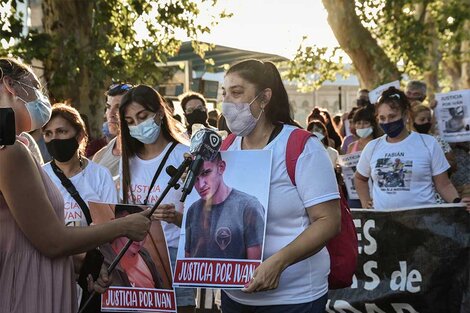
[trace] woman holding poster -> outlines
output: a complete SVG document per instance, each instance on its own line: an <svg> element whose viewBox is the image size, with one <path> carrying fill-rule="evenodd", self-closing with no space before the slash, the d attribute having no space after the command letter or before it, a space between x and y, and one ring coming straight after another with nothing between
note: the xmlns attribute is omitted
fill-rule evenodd
<svg viewBox="0 0 470 313"><path fill-rule="evenodd" d="M290 114L291 110L286 91L277 68L270 62L263 62L256 60L247 60L232 66L226 74L223 89L224 100L222 110L229 128L237 137L228 150L271 149L273 155L263 263L255 271L252 279L243 290L225 290L222 294L222 309L223 313L242 312L255 312L259 310L266 312L324 312L328 290L329 256L324 245L339 231L340 219L339 195L334 171L326 151L320 141L313 137L308 140L303 151L298 160L295 177L297 185L292 184L287 173L285 160L287 140L290 134L297 126ZM312 177L318 177L317 181L312 181Z"/></svg>
<svg viewBox="0 0 470 313"><path fill-rule="evenodd" d="M462 201L447 175L447 171L450 167L439 144L433 136L407 131L406 125L410 109L410 105L404 93L394 87L390 88L383 92L376 105L377 116L381 127L384 131L385 135L370 142L363 151L359 160L355 177L355 185L363 207L379 209L393 209L399 207L409 207L436 204L433 185L442 198L449 203L458 203ZM370 195L368 181L371 176L373 182L372 199ZM470 209L470 202L466 205Z"/></svg>
<svg viewBox="0 0 470 313"><path fill-rule="evenodd" d="M96 226L67 228L64 224L64 204L62 196L43 169L37 164L24 144L17 141L12 145L0 147L0 284L2 288L0 295L0 311L17 312L77 312L75 281L72 259L68 256L87 251L123 235L138 242L144 238L150 226L150 220L143 214L133 214L122 219ZM14 123L2 124L2 132L6 130L18 133L38 129L48 122L51 115L51 105L42 92L42 87L32 70L15 59L0 58L0 102L3 107L14 111Z"/></svg>
<svg viewBox="0 0 470 313"><path fill-rule="evenodd" d="M184 161L184 153L189 151L188 147L181 143L185 141L181 136L181 131L177 128L176 123L169 112L166 103L157 91L147 85L139 85L129 90L122 98L119 110L122 140L121 196L125 204L136 204L153 205L158 199L171 178L164 169L170 165L177 167ZM153 217L161 220L173 268L176 257L182 219L183 206L180 200L182 194L181 190L172 189L165 198L162 204L156 211ZM195 303L193 289L176 289L178 312L192 312Z"/></svg>

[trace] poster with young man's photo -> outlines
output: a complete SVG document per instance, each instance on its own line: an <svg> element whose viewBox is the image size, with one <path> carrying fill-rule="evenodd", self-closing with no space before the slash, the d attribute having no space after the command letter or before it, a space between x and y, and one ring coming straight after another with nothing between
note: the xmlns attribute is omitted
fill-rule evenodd
<svg viewBox="0 0 470 313"><path fill-rule="evenodd" d="M460 90L447 93L436 94L437 105L435 110L439 133L442 139L448 142L465 142L470 141L470 90Z"/></svg>
<svg viewBox="0 0 470 313"><path fill-rule="evenodd" d="M250 151L232 151L219 153L214 160L204 162L197 176L193 192L186 202L181 231L174 280L174 286L207 286L229 288L241 288L251 280L254 271L261 263L263 255L271 173L271 150L252 150Z"/></svg>
<svg viewBox="0 0 470 313"><path fill-rule="evenodd" d="M172 274L168 250L163 230L159 221L153 221L147 237L142 242L133 242L111 274L112 283L108 290L101 297L101 311L106 312L176 312L175 293L172 282ZM114 219L141 212L146 208L137 205L115 204L89 202L90 213L94 224L100 224ZM128 241L127 237L120 237L109 243L103 245L99 248L104 258L104 264L108 267Z"/></svg>

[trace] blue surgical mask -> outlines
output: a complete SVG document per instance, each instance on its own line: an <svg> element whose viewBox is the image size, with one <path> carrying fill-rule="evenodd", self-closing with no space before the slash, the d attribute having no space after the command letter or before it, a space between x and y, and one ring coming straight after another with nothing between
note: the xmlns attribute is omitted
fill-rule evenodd
<svg viewBox="0 0 470 313"><path fill-rule="evenodd" d="M397 137L403 130L405 126L403 118L399 119L399 120L388 123L380 123L380 126L387 135L391 138Z"/></svg>
<svg viewBox="0 0 470 313"><path fill-rule="evenodd" d="M17 98L24 102L29 114L31 121L31 131L34 130L39 129L45 125L49 120L51 116L52 110L51 105L47 97L42 94L39 90L35 89L34 90L36 97L36 99L32 101L28 102L19 97Z"/></svg>
<svg viewBox="0 0 470 313"><path fill-rule="evenodd" d="M160 133L161 127L157 125L154 119L156 115L150 118L135 126L129 126L130 136L145 144L152 144L157 140Z"/></svg>

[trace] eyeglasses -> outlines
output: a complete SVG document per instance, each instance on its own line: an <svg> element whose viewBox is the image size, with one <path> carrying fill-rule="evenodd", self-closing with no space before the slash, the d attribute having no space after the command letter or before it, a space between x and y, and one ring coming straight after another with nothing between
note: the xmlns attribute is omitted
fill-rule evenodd
<svg viewBox="0 0 470 313"><path fill-rule="evenodd" d="M125 83L117 83L110 85L110 87L108 88L108 92L121 91L127 91L134 87L133 86L133 85Z"/></svg>
<svg viewBox="0 0 470 313"><path fill-rule="evenodd" d="M389 95L382 95L378 98L377 103L381 103L387 99L396 99L400 100L401 98L400 94L396 93Z"/></svg>

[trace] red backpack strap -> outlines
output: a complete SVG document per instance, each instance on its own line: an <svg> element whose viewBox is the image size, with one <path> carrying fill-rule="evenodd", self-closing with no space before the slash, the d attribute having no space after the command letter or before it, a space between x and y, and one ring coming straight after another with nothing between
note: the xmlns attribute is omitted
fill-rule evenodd
<svg viewBox="0 0 470 313"><path fill-rule="evenodd" d="M236 138L236 135L232 133L231 133L224 139L221 146L220 151L226 151L233 143Z"/></svg>
<svg viewBox="0 0 470 313"><path fill-rule="evenodd" d="M295 177L295 170L298 158L304 149L306 143L309 138L315 136L309 132L302 129L294 129L289 136L286 149L286 163L287 171L293 185L296 186Z"/></svg>

